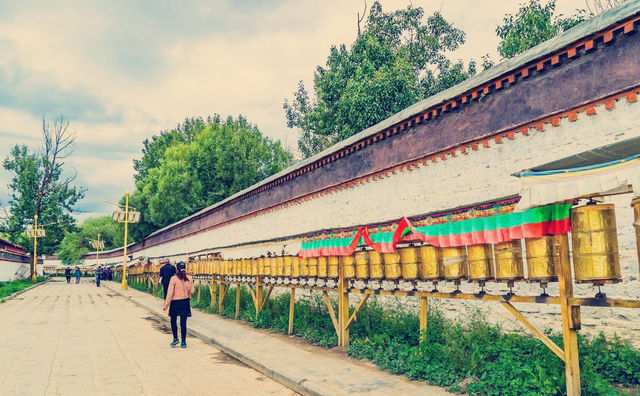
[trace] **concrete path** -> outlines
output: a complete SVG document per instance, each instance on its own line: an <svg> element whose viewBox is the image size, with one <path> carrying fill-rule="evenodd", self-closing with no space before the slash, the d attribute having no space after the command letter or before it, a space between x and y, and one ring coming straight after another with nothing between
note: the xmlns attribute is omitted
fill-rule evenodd
<svg viewBox="0 0 640 396"><path fill-rule="evenodd" d="M303 394L324 395L451 395L442 388L408 380L403 377L390 375L379 370L372 364L351 359L341 352L334 352L302 342L298 339L254 329L247 324L194 310L193 317L189 319L188 328L193 334L218 346L225 352L268 376ZM118 284L109 281L107 286L115 292L120 293L134 303L162 318L162 300L130 288L126 291L121 291Z"/></svg>
<svg viewBox="0 0 640 396"><path fill-rule="evenodd" d="M84 277L80 285L52 281L28 291L0 305L0 394L5 395L257 395L291 395L295 393L225 354L215 347L190 336L187 349L170 348L171 335L166 323L103 286L99 288Z"/></svg>

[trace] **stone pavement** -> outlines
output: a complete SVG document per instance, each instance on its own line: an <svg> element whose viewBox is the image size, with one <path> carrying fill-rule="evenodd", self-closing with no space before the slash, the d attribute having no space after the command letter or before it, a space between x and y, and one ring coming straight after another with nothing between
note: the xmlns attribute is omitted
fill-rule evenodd
<svg viewBox="0 0 640 396"><path fill-rule="evenodd" d="M324 395L451 395L442 388L408 380L403 377L390 375L379 370L371 364L354 360L341 353L332 352L322 348L299 342L284 336L254 329L238 321L230 320L193 309L193 317L189 319L188 326L191 333L220 347L223 351L272 378L303 394ZM130 288L126 291L122 291L117 283L107 282L107 287L128 298L134 303L163 319L162 300Z"/></svg>
<svg viewBox="0 0 640 396"><path fill-rule="evenodd" d="M188 349L170 348L171 335L166 323L104 287L97 288L93 282L83 277L81 285L57 281L49 282L26 292L0 305L0 394L5 395L252 395L291 395L295 393L225 354L217 348L194 337L188 337Z"/></svg>

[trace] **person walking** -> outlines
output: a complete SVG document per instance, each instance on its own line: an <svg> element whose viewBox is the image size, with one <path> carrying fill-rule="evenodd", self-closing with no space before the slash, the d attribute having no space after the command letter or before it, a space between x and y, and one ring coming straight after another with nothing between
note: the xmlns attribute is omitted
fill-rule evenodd
<svg viewBox="0 0 640 396"><path fill-rule="evenodd" d="M82 273L78 266L74 273L74 274L76 278L76 284L79 284L80 282L80 278L82 275Z"/></svg>
<svg viewBox="0 0 640 396"><path fill-rule="evenodd" d="M103 274L103 271L101 266L98 266L98 267L95 272L95 276L96 282L97 287L100 287L100 282L102 278Z"/></svg>
<svg viewBox="0 0 640 396"><path fill-rule="evenodd" d="M171 321L171 328L173 336L173 340L170 345L175 347L180 341L177 336L177 317L180 316L181 344L182 349L187 347L186 340L187 327L186 326L187 318L191 316L190 299L195 291L194 283L191 277L186 274L186 266L184 262L177 263L177 272L170 280L166 297L163 306L163 310L169 309L169 314Z"/></svg>
<svg viewBox="0 0 640 396"><path fill-rule="evenodd" d="M68 266L66 269L65 267L65 275L67 283L70 283L71 275L71 270Z"/></svg>
<svg viewBox="0 0 640 396"><path fill-rule="evenodd" d="M171 264L170 264L169 260L164 260L160 263L164 262L165 263L160 269L159 273L160 281L163 287L164 297L166 300L168 287L170 282L172 278L176 273L176 268Z"/></svg>

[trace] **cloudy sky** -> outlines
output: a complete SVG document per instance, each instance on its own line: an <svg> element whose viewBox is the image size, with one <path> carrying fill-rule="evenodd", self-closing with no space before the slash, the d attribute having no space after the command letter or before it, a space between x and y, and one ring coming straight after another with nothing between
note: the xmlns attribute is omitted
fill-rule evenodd
<svg viewBox="0 0 640 396"><path fill-rule="evenodd" d="M141 143L147 137L175 126L187 117L220 114L224 116L242 114L265 133L293 149L296 144L296 134L286 128L282 104L302 79L311 88L314 66L324 63L331 45L352 42L357 32L356 15L363 7L362 0L289 0L127 1L64 1L60 2L0 0L0 159L4 159L14 144L39 146L42 118L51 119L63 114L70 119L71 129L77 133L77 147L68 164L78 173L78 182L88 189L87 196L78 206L77 219L107 214L113 209L101 200L117 201L126 190L134 190L132 159L140 157ZM428 14L440 9L445 17L467 33L466 44L451 57L466 60L488 54L497 61L495 29L506 13L515 13L521 1L488 0L413 0L413 5L423 7ZM567 15L584 6L584 0L558 0L558 11ZM6 204L9 173L0 168L0 205ZM406 7L410 0L381 0L384 10Z"/></svg>

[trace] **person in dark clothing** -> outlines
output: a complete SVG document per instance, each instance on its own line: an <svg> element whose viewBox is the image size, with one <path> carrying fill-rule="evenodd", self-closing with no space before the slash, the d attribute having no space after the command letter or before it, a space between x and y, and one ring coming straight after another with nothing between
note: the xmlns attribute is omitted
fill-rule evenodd
<svg viewBox="0 0 640 396"><path fill-rule="evenodd" d="M95 272L95 276L96 282L97 287L100 287L100 282L102 278L103 272L101 265L100 267L99 265Z"/></svg>
<svg viewBox="0 0 640 396"><path fill-rule="evenodd" d="M169 315L171 319L171 327L173 336L173 340L169 345L176 346L179 342L177 330L177 317L180 316L181 338L181 348L187 348L186 340L187 328L186 326L187 318L191 316L190 299L195 291L194 284L192 278L186 274L186 266L184 262L177 263L177 273L171 278L168 289L168 293L163 306L163 310L169 309Z"/></svg>
<svg viewBox="0 0 640 396"><path fill-rule="evenodd" d="M80 279L82 275L82 272L77 266L74 274L76 278L76 284L78 284L80 283Z"/></svg>
<svg viewBox="0 0 640 396"><path fill-rule="evenodd" d="M107 280L112 281L113 279L113 272L111 268L108 268L107 273Z"/></svg>
<svg viewBox="0 0 640 396"><path fill-rule="evenodd" d="M164 298L166 299L168 287L172 277L176 274L176 268L167 260L162 262L166 263L160 268L159 274L160 280L163 286Z"/></svg>
<svg viewBox="0 0 640 396"><path fill-rule="evenodd" d="M65 275L67 283L70 283L71 275L71 270L68 266L66 269L65 267Z"/></svg>

